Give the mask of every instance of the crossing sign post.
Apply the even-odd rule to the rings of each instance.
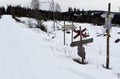
[[[84,28],[85,29],[81,30],[81,26],[79,30],[74,30],[75,33],[77,33],[74,37],[74,39],[78,37],[79,35],[80,37],[80,41],[76,41],[71,43],[70,46],[73,47],[77,46],[77,50],[78,50],[77,54],[82,58],[82,64],[84,64],[85,57],[86,53],[85,52],[85,47],[84,49],[83,44],[87,44],[88,43],[93,42],[93,38],[84,40],[82,40],[82,37],[87,37],[89,36],[85,33],[82,33],[88,29]]]

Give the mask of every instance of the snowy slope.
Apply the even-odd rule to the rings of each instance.
[[[65,1],[61,0],[54,0],[55,3],[59,3],[61,7],[62,11],[67,11],[68,9],[68,7],[73,7],[74,9],[74,7],[87,10],[105,10],[106,12],[108,3],[111,3],[112,5],[112,10],[110,11],[117,12],[119,11],[118,7],[120,7],[119,4],[120,6],[119,0],[89,0],[91,1],[85,0],[63,0]],[[30,6],[30,2],[33,0],[0,0],[0,6],[5,6],[5,7],[10,4],[15,5],[19,5],[23,6],[28,7]],[[47,9],[48,11],[48,8],[49,4],[47,3],[41,3],[41,9]],[[47,0],[40,0],[40,2],[47,2],[49,1]],[[53,0],[49,0],[51,3],[52,1]]]
[[[88,61],[88,65],[81,65],[75,62],[70,59],[76,56],[76,48],[72,48],[69,46],[70,40],[70,35],[67,35],[67,41],[68,45],[64,46],[63,45],[63,32],[61,31],[57,31],[52,33],[56,36],[55,37],[54,39],[51,38],[52,34],[47,34],[43,32],[39,31],[40,32],[35,32],[34,30],[26,28],[26,25],[19,23],[14,21],[11,16],[7,15],[4,15],[0,20],[0,79],[119,79],[117,75],[118,72],[119,74],[120,68],[120,62],[119,64],[120,58],[120,53],[119,55],[120,47],[120,43],[116,44],[114,44],[112,40],[110,45],[114,47],[111,47],[112,54],[111,63],[112,70],[107,70],[102,67],[102,64],[105,64],[105,37],[96,37],[96,32],[102,33],[101,32],[103,31],[99,30],[103,28],[95,26],[88,24],[78,24],[80,25],[88,28],[89,32],[91,35],[91,37],[94,37],[94,43],[89,44],[85,45],[87,54],[87,58],[86,61]],[[114,28],[111,39],[115,39],[116,38],[120,36],[116,34],[115,33],[120,30],[120,28]],[[102,49],[100,53],[99,48]],[[64,22],[60,22],[61,24]],[[48,24],[47,22],[46,25]]]

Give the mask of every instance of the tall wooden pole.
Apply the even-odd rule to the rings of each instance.
[[[110,28],[108,28],[106,29],[107,37],[106,35],[107,41],[107,46],[106,55],[107,53],[106,58],[106,69],[109,69],[109,64],[110,52],[109,44],[110,40],[110,31],[109,33]],[[108,7],[107,19],[110,19],[110,14],[111,4],[109,2]],[[107,27],[110,27],[110,23],[109,26]]]
[[[53,21],[54,23],[53,26],[55,32],[55,4],[53,0],[52,0],[52,4],[53,12]]]
[[[74,31],[73,26],[74,26],[73,23],[73,16],[72,19],[72,33],[71,38],[71,42],[73,42],[73,29]]]
[[[64,46],[65,44],[65,15],[64,17]]]

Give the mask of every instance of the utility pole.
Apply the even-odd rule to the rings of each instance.
[[[110,40],[110,28],[107,28],[106,31],[107,35],[106,36],[107,42],[107,46],[106,55],[107,53],[106,58],[106,69],[109,69],[109,64],[110,52],[110,48],[109,46],[110,42],[109,44]],[[111,19],[110,16],[111,4],[109,2],[108,6],[108,10],[107,17],[108,20]],[[111,27],[109,23],[108,26],[109,27]]]

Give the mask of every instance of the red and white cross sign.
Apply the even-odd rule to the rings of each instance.
[[[84,28],[83,30],[81,30],[81,33],[80,30],[76,30],[74,29],[74,32],[78,34],[74,36],[74,39],[76,39],[79,35],[82,35],[83,37],[87,37],[88,36],[86,33],[87,32],[83,33],[85,31],[88,29]],[[82,34],[81,34],[82,33]]]

